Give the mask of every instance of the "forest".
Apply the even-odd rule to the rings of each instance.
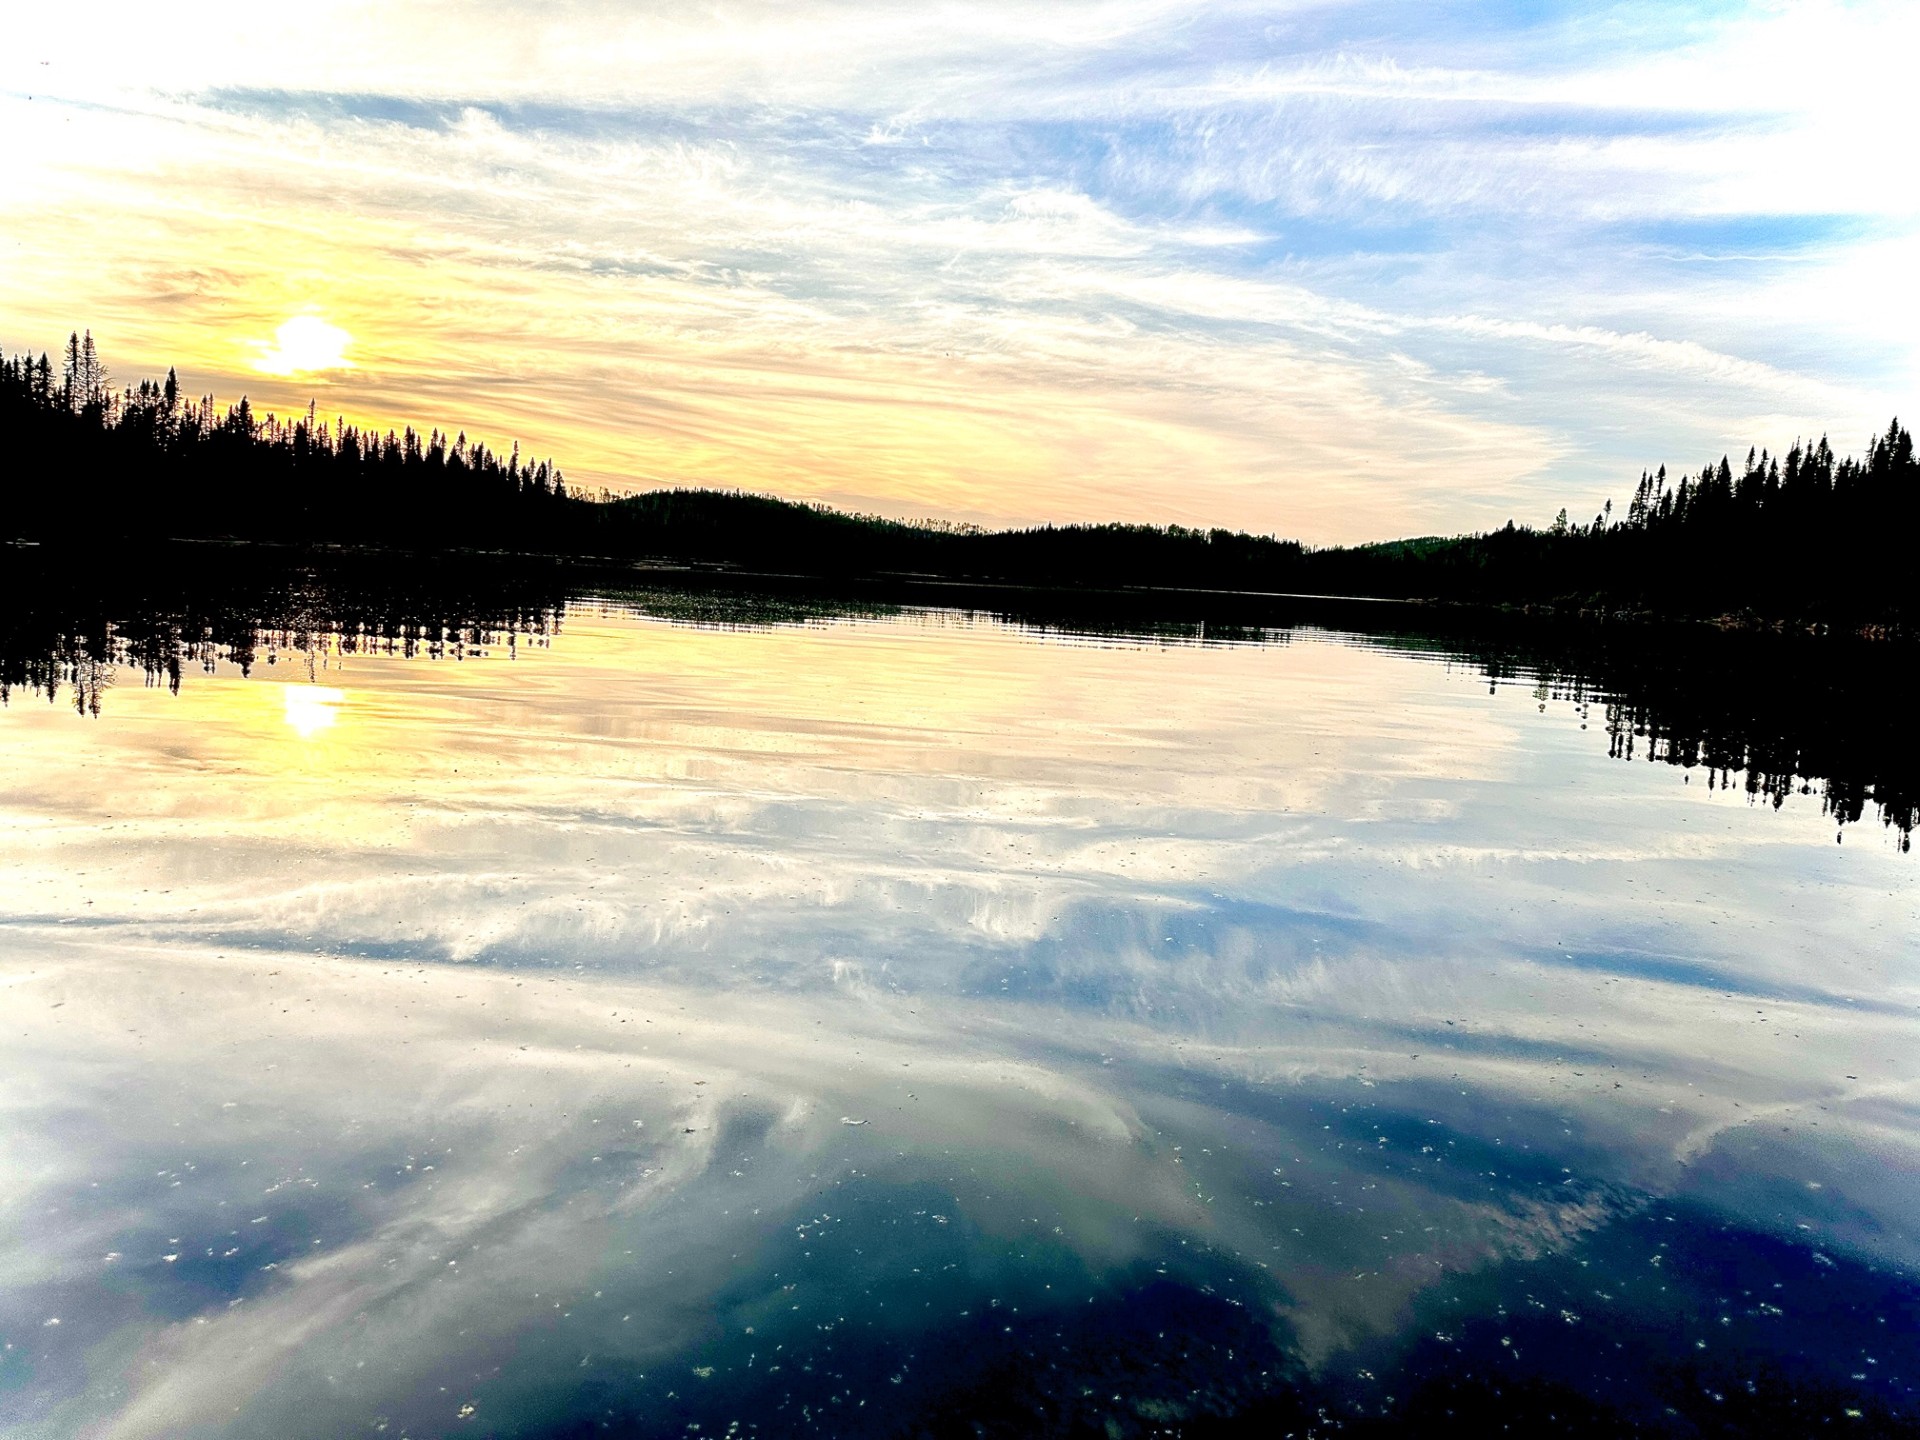
[[[1907,629],[1913,616],[1908,577],[1920,508],[1920,470],[1910,433],[1895,420],[1857,456],[1839,457],[1825,436],[1775,455],[1752,449],[1737,467],[1726,455],[1692,473],[1644,472],[1621,508],[1609,503],[1589,522],[1569,521],[1565,509],[1544,528],[1513,523],[1486,533],[1327,548],[1219,529],[1113,524],[995,531],[858,516],[764,496],[709,489],[670,489],[623,497],[570,492],[558,467],[437,429],[376,432],[308,409],[290,418],[183,393],[176,373],[115,389],[90,334],[74,334],[57,364],[46,354],[0,358],[0,539],[61,544],[206,539],[439,550],[471,549],[720,566],[744,571],[825,577],[908,576],[1087,590],[1153,588],[1367,596],[1634,614]]]

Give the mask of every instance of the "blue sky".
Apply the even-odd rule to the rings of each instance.
[[[736,485],[888,513],[998,522],[1114,518],[1226,524],[1326,541],[1469,529],[1623,498],[1640,471],[1829,429],[1846,450],[1913,405],[1920,211],[1905,151],[1920,122],[1909,71],[1920,22],[1913,5],[1758,5],[922,4],[335,3],[280,7],[221,3],[36,12],[0,66],[1,194],[0,344],[53,348],[70,327],[91,325],[123,380],[177,361],[192,387],[375,422],[445,423],[553,455],[587,486]],[[296,316],[322,318],[345,347],[294,356],[273,336]]]

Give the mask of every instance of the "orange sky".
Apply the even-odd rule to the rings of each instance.
[[[577,487],[740,486],[871,511],[989,521],[1116,519],[1218,523],[1327,541],[1462,529],[1596,509],[1654,463],[1687,464],[1828,427],[1851,450],[1914,393],[1916,200],[1884,178],[1877,139],[1914,130],[1912,87],[1861,80],[1916,29],[1910,10],[1873,5],[1706,14],[1631,8],[1605,33],[1571,20],[1419,17],[1383,37],[1340,6],[996,3],[921,15],[861,3],[738,6],[703,16],[592,1],[563,10],[485,0],[455,25],[429,0],[328,2],[296,11],[222,4],[35,12],[0,67],[1,162],[0,346],[56,349],[70,328],[90,326],[120,381],[179,366],[188,389],[385,424],[441,425],[557,459]]]

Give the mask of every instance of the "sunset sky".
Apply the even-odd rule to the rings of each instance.
[[[193,0],[172,4],[10,6],[0,42],[0,348],[56,351],[70,329],[91,327],[118,382],[178,367],[188,390],[387,425],[440,425],[554,458],[583,486],[737,485],[866,511],[989,522],[1113,519],[1218,523],[1323,542],[1470,529],[1624,501],[1644,465],[1687,465],[1825,430],[1848,452],[1920,398],[1920,192],[1910,146],[1920,130],[1920,4],[1307,4],[1280,0],[673,4],[603,0]]]

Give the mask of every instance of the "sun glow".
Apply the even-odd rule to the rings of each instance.
[[[336,688],[305,685],[285,685],[284,690],[285,721],[304,740],[311,739],[320,732],[332,728],[338,722],[338,708],[346,698],[344,692]]]
[[[290,319],[278,327],[271,345],[259,341],[261,352],[255,362],[255,368],[264,373],[282,376],[354,368],[344,352],[353,339],[347,331],[315,315],[302,315]]]
[[[1885,181],[1886,137],[1913,130],[1916,101],[1898,82],[1920,7],[1889,0],[1630,8],[1639,18],[1615,34],[1514,6],[1464,32],[1450,7],[1400,7],[1390,34],[1372,31],[1368,7],[1315,7],[1325,22],[1295,26],[1283,1],[907,7],[883,26],[856,0],[699,7],[475,1],[486,20],[451,33],[429,0],[319,0],[304,8],[190,3],[191,25],[166,8],[109,0],[101,7],[11,6],[0,65],[0,193],[11,202],[0,286],[0,347],[48,349],[87,326],[124,383],[178,369],[188,393],[295,415],[316,399],[366,429],[441,426],[558,459],[573,489],[736,486],[863,511],[1020,525],[1064,519],[1226,525],[1323,543],[1472,530],[1595,510],[1647,466],[1822,430],[1853,440],[1882,431],[1920,381],[1909,271],[1920,218],[1912,189]],[[1076,159],[1107,118],[1125,119],[1098,178]],[[1554,229],[1552,264],[1505,238],[1537,222]],[[1026,153],[1027,127],[1059,122],[1062,146]]]

